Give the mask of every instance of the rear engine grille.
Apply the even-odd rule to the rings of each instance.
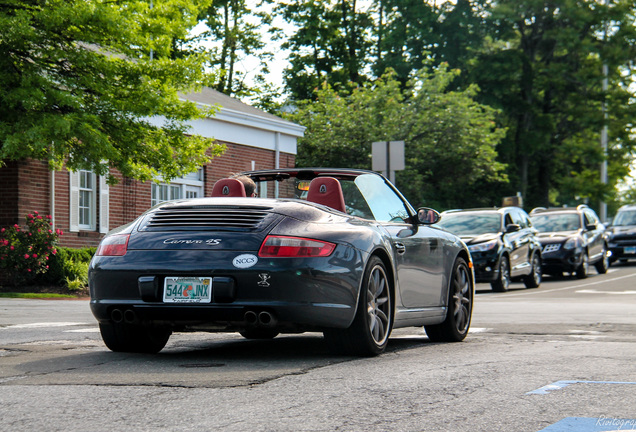
[[[182,207],[164,208],[150,215],[140,229],[152,231],[177,230],[253,230],[261,228],[271,207],[219,206],[202,206],[200,207]]]

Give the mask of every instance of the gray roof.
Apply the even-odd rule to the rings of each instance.
[[[288,122],[287,120],[254,107],[253,107],[234,98],[208,87],[204,87],[200,92],[184,94],[181,95],[184,99],[201,104],[208,105],[217,105],[225,109],[255,116],[279,121]]]

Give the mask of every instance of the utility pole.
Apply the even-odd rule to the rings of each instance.
[[[603,155],[603,159],[600,170],[601,178],[601,183],[604,185],[608,183],[607,162],[608,138],[608,117],[606,97],[608,86],[608,68],[607,64],[603,64],[603,75],[602,88],[604,99],[602,106],[604,124],[601,133],[601,144]],[[605,201],[601,199],[600,206],[600,218],[603,222],[607,220],[607,205]]]
[[[602,67],[603,78],[602,83],[603,101],[602,105],[603,121],[603,125],[601,133],[601,144],[603,155],[603,160],[600,169],[601,181],[602,185],[608,184],[607,165],[608,135],[608,113],[607,102],[608,80],[608,65],[604,60]],[[599,215],[602,222],[607,221],[607,205],[605,201],[601,200],[599,208]],[[606,20],[604,28],[603,45],[604,49],[607,41],[607,37],[608,29]],[[604,5],[608,6],[608,0],[604,0]]]

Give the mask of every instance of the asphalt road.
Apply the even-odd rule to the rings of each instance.
[[[401,329],[394,332],[386,354],[373,358],[336,357],[327,352],[320,334],[286,335],[270,341],[247,341],[237,334],[175,333],[165,349],[157,355],[112,354],[103,345],[86,301],[0,299],[0,431],[9,431],[353,431],[587,431],[636,430],[636,263],[613,266],[605,276],[593,273],[588,279],[545,279],[540,288],[528,290],[516,283],[508,293],[492,293],[486,284],[478,284],[471,332],[465,342],[452,344],[430,343],[421,329]]]

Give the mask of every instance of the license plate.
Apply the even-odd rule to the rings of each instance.
[[[633,247],[625,247],[624,249],[624,253],[627,254],[636,254],[636,246],[631,246]]]
[[[163,301],[177,303],[210,303],[212,296],[212,282],[210,277],[165,277],[164,284]]]

